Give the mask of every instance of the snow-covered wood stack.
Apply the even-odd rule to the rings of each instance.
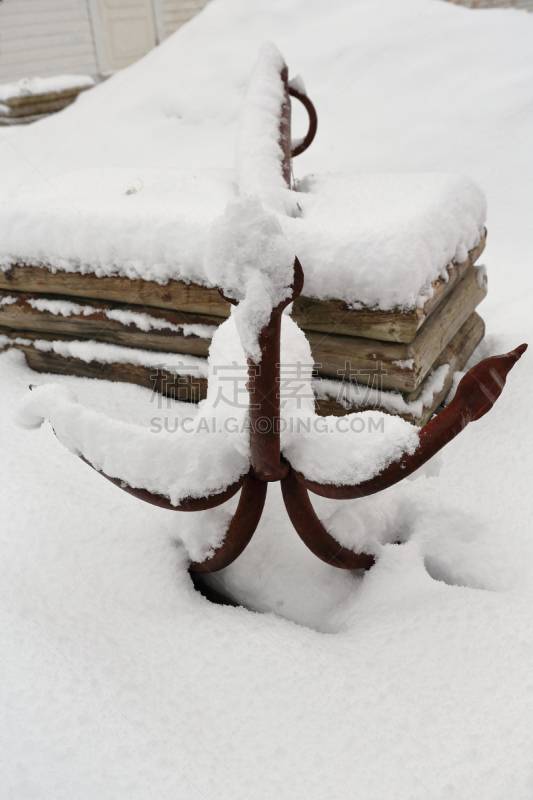
[[[320,414],[344,414],[360,408],[379,408],[423,425],[451,389],[454,372],[461,370],[484,335],[484,324],[475,310],[486,294],[486,272],[474,265],[485,247],[485,198],[475,183],[464,177],[446,174],[381,174],[311,175],[287,187],[287,91],[281,55],[272,47],[264,47],[251,81],[241,120],[235,170],[193,169],[85,170],[17,190],[0,208],[0,342],[23,350],[30,366],[37,370],[132,381],[181,399],[198,400],[205,391],[205,360],[214,330],[230,313],[230,305],[220,296],[205,267],[210,225],[239,194],[252,193],[275,212],[305,271],[304,293],[294,304],[292,316],[307,334],[315,363],[317,403]],[[293,89],[301,94],[306,91],[299,79]]]
[[[81,75],[59,75],[51,78],[26,78],[10,84],[0,84],[0,125],[14,125],[25,124],[36,121],[68,106],[75,100],[79,93],[93,86],[95,81],[91,76]]]

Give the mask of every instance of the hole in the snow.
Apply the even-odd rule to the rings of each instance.
[[[253,613],[271,614],[320,633],[336,633],[345,630],[354,604],[363,588],[365,572],[339,569],[318,559],[303,543],[296,534],[285,513],[280,489],[274,483],[269,491],[270,505],[268,511],[270,518],[263,519],[249,545],[233,563],[218,572],[189,574],[194,586],[207,600],[216,604],[236,606]],[[209,546],[218,543],[225,518],[219,520],[220,514],[228,509],[206,511],[180,522],[180,536],[175,545],[185,549],[188,558],[201,563],[203,552],[209,553]],[[361,521],[351,515],[337,519],[338,528],[353,533],[352,540],[360,533],[362,551],[366,551],[367,539],[381,540],[382,535],[404,542],[409,536],[409,526],[402,520],[400,525],[390,526],[379,517],[377,521],[380,527],[373,538],[376,520],[369,506]],[[325,500],[320,511],[326,517],[336,510],[334,502]]]
[[[397,526],[391,526],[389,531],[381,537],[381,543],[384,544],[403,545],[409,542],[413,532],[411,528],[407,525],[399,527]]]
[[[236,607],[255,613],[273,614],[283,619],[319,633],[333,634],[342,632],[345,628],[344,618],[350,604],[348,601],[360,590],[366,571],[362,570],[346,571],[324,565],[325,569],[332,569],[344,588],[341,598],[334,590],[331,596],[325,596],[318,586],[313,586],[312,599],[306,591],[298,602],[299,589],[284,599],[276,599],[266,590],[266,597],[259,599],[260,592],[250,592],[250,586],[241,586],[239,593],[228,586],[228,581],[215,573],[195,573],[189,570],[189,575],[195,589],[208,601],[217,605]]]
[[[236,607],[243,607],[241,604],[227,594],[219,590],[206,581],[202,573],[193,572],[189,570],[189,574],[194,587],[202,596],[214,604]],[[211,580],[213,580],[213,576],[211,573]]]

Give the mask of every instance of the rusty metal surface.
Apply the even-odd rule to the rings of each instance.
[[[460,382],[454,400],[438,415],[422,428],[419,434],[420,445],[412,455],[405,455],[373,478],[357,485],[320,484],[309,480],[292,469],[290,464],[282,458],[280,444],[280,399],[279,394],[281,319],[284,308],[301,294],[304,280],[302,267],[296,257],[294,267],[294,278],[291,296],[272,311],[270,319],[259,335],[261,358],[260,363],[248,362],[248,386],[250,397],[250,472],[222,492],[201,498],[187,498],[174,507],[168,498],[142,489],[136,489],[115,478],[103,475],[118,487],[144,501],[166,509],[189,512],[213,508],[227,501],[242,488],[237,509],[231,521],[224,541],[211,558],[191,565],[190,569],[199,587],[201,574],[216,572],[232,563],[244,550],[253,536],[262,515],[269,481],[281,481],[283,499],[290,519],[297,533],[309,549],[322,561],[342,569],[369,569],[374,562],[374,557],[366,553],[357,553],[340,545],[329,533],[315,512],[308,494],[308,490],[325,497],[339,500],[363,497],[386,489],[414,472],[456,436],[471,422],[479,419],[490,410],[503,390],[508,373],[524,352],[528,345],[522,345],[508,354],[485,359],[469,371]],[[309,146],[316,132],[316,112],[307,97],[288,86],[288,72],[286,68],[281,72],[286,92],[281,114],[279,143],[284,155],[282,166],[284,179],[290,187],[291,156],[302,152]],[[310,125],[306,138],[291,153],[289,93],[302,101],[308,110]],[[205,589],[213,596],[220,593]],[[237,301],[224,297],[232,303]]]
[[[404,456],[398,461],[392,463],[374,478],[353,486],[338,486],[334,484],[321,484],[307,479],[299,473],[295,473],[301,484],[311,491],[323,497],[334,499],[355,499],[376,493],[392,486],[410,475],[429,460],[464,429],[469,423],[479,419],[490,410],[503,390],[508,373],[527,349],[527,344],[523,344],[507,354],[487,358],[476,365],[463,377],[458,387],[454,398],[449,405],[422,428],[419,435],[420,443],[414,454]]]
[[[289,87],[289,95],[299,100],[305,106],[309,119],[309,127],[305,136],[301,142],[292,149],[291,153],[292,157],[296,157],[308,149],[316,135],[318,122],[317,113],[313,103],[307,95],[300,92],[293,87]]]
[[[332,566],[349,570],[368,569],[373,565],[375,560],[373,556],[365,553],[359,554],[339,544],[328,532],[314,511],[306,488],[297,478],[292,469],[281,482],[281,486],[284,503],[293,526],[304,543],[318,558]]]
[[[110,476],[103,472],[98,470],[86,459],[80,454],[81,460],[116,486],[134,497],[150,504],[167,510],[189,512],[201,511],[214,508],[226,502],[234,496],[244,484],[247,476],[245,475],[222,491],[198,498],[189,497],[184,499],[177,505],[173,505],[167,496],[151,492],[145,489],[132,487],[124,481]]]
[[[359,498],[381,491],[404,479],[429,460],[470,423],[483,417],[492,407],[502,392],[508,373],[528,347],[524,344],[504,355],[487,358],[471,369],[462,379],[452,402],[419,431],[420,444],[416,451],[391,464],[372,479],[356,485],[319,484],[292,470],[290,464],[281,458],[279,427],[280,413],[279,393],[281,316],[284,307],[298,295],[303,285],[303,272],[296,258],[294,287],[290,298],[273,310],[270,321],[260,334],[262,358],[260,364],[249,362],[251,470],[249,474],[220,493],[202,498],[188,498],[175,508],[166,497],[130,487],[118,479],[105,475],[108,480],[141,500],[172,510],[193,511],[216,507],[232,497],[243,486],[240,499],[223,544],[209,560],[191,565],[192,572],[215,572],[229,565],[241,554],[251,539],[261,518],[269,482],[280,480],[284,503],[293,526],[304,543],[322,561],[342,569],[369,569],[375,561],[372,555],[356,553],[340,545],[328,532],[314,511],[307,490],[328,498],[340,500]]]
[[[291,188],[291,170],[292,158],[296,157],[308,149],[316,135],[318,123],[317,113],[313,103],[308,96],[288,84],[288,70],[286,66],[281,72],[281,76],[284,86],[284,101],[281,109],[279,145],[283,153],[282,164],[282,173],[287,186]],[[309,125],[306,135],[296,146],[292,147],[291,134],[291,96],[300,101],[306,109],[309,119]]]
[[[212,557],[202,562],[193,562],[189,568],[191,572],[200,573],[216,572],[231,564],[244,550],[254,534],[261,517],[265,503],[268,485],[265,481],[258,479],[251,470],[246,479],[242,488],[238,506],[229,526],[223,543],[216,551]]]
[[[248,381],[248,388],[250,395],[250,437],[251,465],[256,475],[264,481],[277,481],[284,477],[287,471],[286,465],[281,462],[279,422],[280,414],[280,400],[279,395],[281,319],[284,308],[300,295],[303,287],[303,271],[299,260],[295,258],[293,288],[290,296],[273,310],[268,325],[260,332],[259,341],[262,357],[258,365],[249,360]]]

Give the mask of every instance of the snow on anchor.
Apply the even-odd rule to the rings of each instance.
[[[322,435],[329,456],[321,465],[314,462],[324,457],[317,439],[293,432],[282,451],[280,428],[288,414],[296,415],[295,404],[283,415],[280,407],[280,377],[282,322],[288,330],[293,349],[305,354],[306,336],[283,311],[301,293],[304,275],[299,260],[295,258],[274,214],[265,210],[257,198],[242,196],[213,228],[209,248],[210,272],[221,277],[222,290],[234,306],[234,313],[219,329],[212,342],[215,352],[220,342],[236,333],[248,363],[249,423],[249,448],[243,456],[241,435],[232,444],[228,435],[196,434],[180,437],[184,444],[194,443],[194,450],[176,447],[171,455],[166,440],[149,443],[133,431],[135,426],[117,422],[80,406],[64,387],[40,387],[41,412],[30,406],[23,421],[27,427],[37,427],[48,417],[59,439],[112,482],[141,500],[169,510],[200,511],[221,505],[241,490],[240,500],[221,546],[207,560],[191,564],[191,572],[215,572],[231,564],[243,551],[254,534],[262,514],[269,482],[281,481],[284,503],[295,530],[310,550],[322,561],[343,569],[370,568],[375,557],[343,547],[328,532],[314,511],[307,491],[338,500],[359,498],[384,490],[417,470],[473,421],[487,414],[501,393],[508,373],[528,346],[524,344],[508,354],[487,358],[471,369],[462,379],[452,402],[419,431],[403,420],[388,418],[397,424],[376,455],[378,463],[362,465],[353,458],[345,464],[352,469],[353,481],[341,482],[333,457],[345,443],[346,435],[337,430]],[[191,473],[190,494],[177,493],[171,479],[154,470],[159,451],[163,460],[173,456],[182,462],[174,469],[182,484]],[[217,382],[210,370],[210,386],[204,414],[208,419],[215,406],[212,394]],[[202,464],[207,459],[217,466],[201,486]],[[144,475],[129,464],[133,450],[137,461],[147,465]],[[363,465],[370,477],[360,482],[357,478]],[[147,488],[160,477],[160,493]]]
[[[22,424],[29,428],[38,427],[48,418],[56,435],[70,450],[120,488],[142,500],[165,509],[190,512],[216,508],[241,491],[237,508],[227,527],[223,542],[202,560],[193,561],[189,569],[194,573],[217,572],[232,563],[248,545],[262,516],[269,482],[280,481],[285,508],[298,535],[317,558],[340,569],[369,569],[375,556],[345,548],[330,534],[313,509],[308,492],[338,500],[362,498],[387,488],[415,472],[472,422],[488,413],[503,390],[507,375],[528,346],[524,344],[509,353],[484,359],[464,376],[451,403],[420,430],[399,417],[387,417],[386,435],[357,437],[326,423],[326,429],[310,426],[303,432],[286,422],[316,419],[311,382],[312,355],[305,335],[285,311],[303,290],[304,271],[273,210],[284,199],[267,151],[260,184],[253,181],[254,194],[241,194],[212,226],[205,254],[205,270],[210,281],[233,306],[232,315],[215,332],[210,350],[207,398],[200,405],[200,418],[216,420],[216,428],[156,436],[141,427],[115,420],[79,404],[74,394],[62,386],[40,386],[23,415]],[[289,91],[304,100],[312,124],[306,138],[291,151],[287,71],[276,50],[270,62],[283,85],[286,99],[279,118],[279,141],[284,153],[283,178],[290,187],[290,158],[309,145],[316,129],[316,113],[300,87]],[[216,361],[220,354],[233,370],[246,362],[247,380],[246,404],[239,410],[236,430],[227,430],[227,409],[216,402],[221,384]],[[301,380],[310,389],[307,401],[280,401],[281,365],[289,362],[309,365]],[[254,125],[245,126],[245,135],[254,135]],[[245,160],[240,171],[247,173]]]

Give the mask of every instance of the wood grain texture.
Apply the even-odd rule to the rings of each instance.
[[[77,92],[66,97],[59,96],[55,99],[42,100],[35,98],[35,102],[16,103],[12,101],[3,102],[9,109],[5,116],[18,119],[30,116],[49,114],[61,110],[71,104],[79,93]],[[24,98],[27,102],[29,98]],[[16,98],[19,100],[23,98]]]
[[[448,0],[458,5],[462,5],[472,9],[505,8],[519,9],[533,12],[533,0]]]
[[[472,267],[484,250],[486,242],[486,232],[477,246],[470,251],[467,260],[459,264],[453,264],[448,267],[448,280],[440,279],[433,283],[433,296],[420,308],[416,308],[406,312],[370,310],[371,309],[350,310],[346,303],[338,300],[317,300],[301,295],[295,302],[293,308],[293,317],[302,329],[331,333],[338,335],[349,335],[393,342],[411,342],[430,315],[441,305],[470,267]]]
[[[7,271],[0,271],[0,289],[8,291],[28,292],[116,302],[129,305],[180,311],[190,314],[225,318],[229,317],[230,307],[221,297],[216,289],[177,281],[170,281],[165,285],[139,279],[132,280],[122,277],[98,277],[93,273],[53,272],[43,267],[16,265]],[[395,342],[411,342],[429,317],[445,300],[484,250],[486,234],[463,263],[451,265],[448,270],[449,281],[439,280],[434,283],[434,294],[422,308],[406,312],[390,311],[350,310],[344,302],[337,300],[321,301],[303,296],[294,301],[293,318],[305,330]]]
[[[478,283],[478,270],[471,266],[440,307],[438,313],[432,314],[411,343],[394,343],[368,339],[306,332],[315,361],[318,374],[339,378],[356,378],[359,383],[372,384],[379,380],[382,388],[413,393],[424,379],[443,350],[486,295],[486,283]]]
[[[76,303],[97,309],[96,313],[86,314],[82,312],[65,316],[33,308],[28,301],[39,299],[42,295],[23,293],[10,295],[16,298],[16,302],[0,305],[0,327],[14,331],[32,331],[50,334],[61,334],[80,339],[92,339],[102,342],[143,349],[174,353],[181,353],[207,357],[211,339],[193,335],[184,335],[169,328],[155,329],[144,331],[133,323],[127,325],[107,317],[104,311],[121,308],[115,304],[100,302],[83,304],[76,298]],[[174,325],[191,324],[190,316],[181,312],[165,311],[150,309],[150,316],[170,323]],[[220,323],[220,319],[203,316],[195,315],[193,324],[211,325]],[[144,308],[130,308],[133,313],[143,314]],[[0,292],[0,301],[7,294]]]
[[[14,117],[2,115],[0,113],[0,126],[9,126],[14,125],[29,124],[36,121],[46,118],[49,114],[44,114],[32,115],[20,117]]]
[[[454,372],[462,370],[473,353],[485,335],[485,323],[475,311],[467,320],[445,348],[435,363],[433,369],[449,363],[450,368],[440,391],[433,394],[431,401],[425,404],[420,416],[416,416],[411,413],[402,413],[396,414],[411,423],[421,427],[428,422],[447,396],[452,386]],[[333,397],[316,399],[316,412],[322,416],[343,416],[351,413],[369,410],[369,406],[355,403],[347,408]],[[416,400],[424,389],[432,375],[428,375],[415,391],[404,395],[404,401],[409,402]],[[393,414],[385,405],[379,404],[371,408],[388,414]],[[339,381],[339,391],[342,386]]]
[[[170,281],[165,285],[139,279],[132,280],[117,276],[108,276],[98,277],[93,273],[84,274],[59,271],[54,273],[42,267],[17,265],[4,272],[0,271],[0,288],[9,292],[14,291],[64,296],[89,300],[99,300],[110,301],[125,305],[146,306],[148,310],[152,308],[182,311],[191,314],[205,315],[219,317],[218,322],[230,315],[230,305],[222,299],[218,291],[194,284],[187,284],[181,281]]]
[[[164,370],[130,364],[114,363],[106,364],[95,361],[88,362],[75,358],[69,358],[53,353],[40,351],[31,344],[21,344],[14,341],[18,337],[33,340],[40,338],[50,340],[72,340],[73,337],[26,331],[11,331],[0,327],[0,333],[13,340],[12,346],[25,353],[28,366],[38,372],[70,375],[136,384],[177,400],[196,403],[205,398],[207,393],[207,379],[196,376],[177,376]],[[418,425],[425,425],[451,389],[454,372],[462,369],[483,337],[485,329],[483,321],[475,311],[466,321],[434,363],[434,369],[446,363],[450,364],[450,370],[441,391],[434,395],[431,402],[424,409],[421,417],[415,417],[411,414],[399,414],[406,420]],[[323,416],[331,415],[340,416],[369,409],[355,404],[347,408],[333,398],[318,399],[316,403],[317,413]],[[415,392],[404,395],[406,402],[415,401],[424,387],[424,381]],[[377,410],[390,413],[385,406],[378,406]]]
[[[335,378],[342,377],[354,377],[361,383],[374,383],[378,374],[381,388],[411,393],[419,386],[444,348],[485,296],[487,290],[479,285],[477,268],[470,267],[441,305],[437,313],[431,315],[410,344],[377,341],[366,338],[342,336],[307,331],[317,374]],[[98,302],[99,312],[91,315],[75,314],[67,317],[33,309],[26,301],[38,295],[18,294],[16,302],[0,306],[0,326],[13,331],[40,331],[47,334],[65,335],[75,339],[89,339],[144,349],[207,356],[210,340],[195,336],[186,336],[169,330],[143,332],[133,324],[126,325],[106,317],[104,311],[115,306],[109,303]],[[201,320],[203,324],[212,324],[214,317],[203,315],[186,315],[181,313],[149,309],[151,314],[174,324]],[[131,307],[140,313],[145,309]]]
[[[207,379],[196,375],[177,375],[157,367],[142,366],[126,363],[103,363],[96,361],[87,362],[81,359],[63,356],[53,352],[40,351],[32,343],[26,344],[14,341],[16,338],[58,340],[72,340],[72,337],[37,334],[33,332],[20,332],[14,333],[0,328],[0,334],[5,335],[12,340],[12,344],[8,345],[22,351],[25,355],[28,366],[37,372],[107,380],[114,382],[123,382],[135,384],[152,390],[160,395],[186,402],[197,403],[207,395]]]
[[[13,109],[20,107],[27,107],[36,104],[55,103],[63,101],[72,102],[81,92],[94,87],[90,86],[85,86],[81,87],[74,87],[58,91],[38,94],[30,94],[10,97],[2,101],[3,104]]]

